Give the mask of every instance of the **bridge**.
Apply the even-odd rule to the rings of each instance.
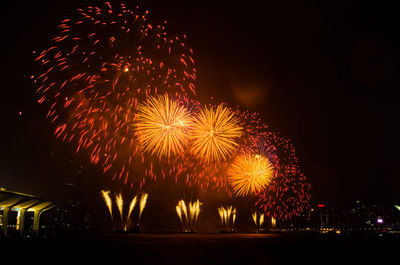
[[[39,231],[39,223],[41,214],[46,211],[56,206],[56,204],[50,201],[45,200],[31,195],[21,193],[8,190],[4,188],[0,188],[0,218],[0,223],[2,232],[4,236],[9,236],[10,218],[10,212],[16,211],[16,222],[15,229],[19,231],[20,235],[24,235],[26,219],[26,212],[33,212],[33,232],[37,235]]]

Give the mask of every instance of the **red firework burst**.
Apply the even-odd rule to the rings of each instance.
[[[135,166],[146,170],[146,175],[156,178],[152,160],[146,160],[136,140],[132,124],[135,120],[138,103],[148,96],[166,92],[180,98],[195,94],[196,69],[194,67],[193,52],[185,43],[186,35],[170,37],[166,31],[165,22],[161,25],[153,25],[147,22],[148,11],[141,13],[139,9],[129,10],[122,4],[116,10],[112,9],[110,3],[106,2],[103,8],[89,6],[86,10],[78,9],[78,19],[64,19],[58,27],[60,33],[53,38],[51,46],[39,54],[35,60],[41,64],[41,72],[32,78],[37,85],[38,102],[48,107],[47,117],[55,127],[54,135],[63,141],[74,144],[76,151],[88,154],[91,162],[102,167],[104,173],[111,172],[114,179],[122,179],[127,182]],[[143,184],[144,179],[138,179]]]

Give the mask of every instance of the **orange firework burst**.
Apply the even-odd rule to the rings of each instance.
[[[150,97],[147,102],[139,105],[138,116],[136,122],[137,131],[139,139],[145,151],[155,154],[160,158],[163,156],[170,157],[171,154],[175,155],[183,152],[188,142],[188,136],[187,131],[191,124],[191,119],[187,109],[176,101],[170,98],[165,94],[164,96]]]
[[[220,161],[225,159],[234,152],[238,145],[235,140],[241,136],[242,129],[239,125],[239,122],[232,111],[220,104],[218,107],[206,107],[202,108],[194,121],[191,134],[192,146],[192,151],[194,155],[208,161]]]
[[[233,187],[235,194],[239,196],[243,196],[256,193],[269,184],[270,180],[274,177],[275,171],[273,164],[265,157],[261,155],[257,154],[245,154],[243,155],[239,155],[231,166],[228,171],[229,177],[230,182]]]

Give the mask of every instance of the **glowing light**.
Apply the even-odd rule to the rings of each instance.
[[[139,140],[143,145],[145,151],[160,157],[164,156],[167,157],[183,152],[188,143],[188,130],[191,124],[191,119],[187,109],[176,101],[170,98],[166,94],[162,96],[149,97],[146,103],[139,104],[138,113],[136,124]]]
[[[257,227],[257,214],[255,211],[252,215],[253,222],[254,222]]]
[[[264,214],[259,214],[256,212],[255,211],[252,215],[252,217],[253,221],[256,226],[257,230],[257,232],[263,229],[262,228],[262,227],[264,223]]]
[[[149,194],[146,193],[142,194],[140,201],[140,205],[139,220],[146,205],[148,195]]]
[[[200,210],[200,203],[198,199],[196,202],[189,202],[189,221],[192,226],[194,226],[196,224]]]
[[[123,220],[123,200],[122,195],[120,192],[119,194],[114,196],[116,196],[116,201],[117,207],[119,211],[122,222]]]
[[[227,208],[223,207],[218,208],[218,212],[222,226],[223,231],[228,228],[233,231],[233,227],[236,219],[236,208],[233,208],[232,204],[231,206],[225,207]]]
[[[276,219],[273,217],[271,217],[271,224],[272,228],[276,228]]]
[[[110,191],[106,191],[102,190],[101,192],[107,206],[111,217],[113,220],[112,209],[112,201],[109,194],[110,194]]]
[[[144,12],[138,7],[130,9],[124,3],[113,7],[109,1],[99,7],[91,6],[77,10],[70,19],[65,19],[58,25],[57,33],[46,50],[35,52],[38,73],[30,77],[36,88],[37,102],[46,108],[46,117],[54,128],[55,137],[71,146],[77,152],[87,154],[91,162],[114,180],[121,180],[126,184],[130,182],[141,187],[147,178],[155,179],[155,161],[149,159],[142,163],[144,174],[136,174],[137,164],[143,157],[143,150],[138,142],[134,125],[139,104],[151,96],[167,92],[176,97],[186,97],[195,95],[196,71],[193,56],[193,50],[187,45],[185,36],[168,34],[165,23],[159,25],[148,22],[148,12]]]
[[[132,200],[130,204],[128,213],[126,222],[125,226],[125,230],[126,230],[129,220],[129,219],[134,208],[136,204],[137,198],[137,196],[135,196]]]
[[[259,219],[259,226],[261,227],[263,225],[264,221],[264,215],[262,214]]]
[[[238,145],[236,142],[237,138],[241,136],[242,132],[242,128],[238,125],[238,120],[232,112],[221,104],[216,108],[212,107],[203,107],[199,112],[193,123],[193,127],[190,138],[191,138],[191,149],[194,155],[208,161],[215,161],[224,160],[235,151]]]
[[[181,208],[178,204],[176,207],[176,211],[180,220],[180,221],[183,226],[182,212]]]
[[[176,207],[176,211],[180,220],[182,225],[183,231],[189,232],[190,231],[194,231],[198,218],[201,208],[201,202],[198,200],[194,202],[189,202],[188,206],[189,210],[189,216],[187,209],[186,204],[184,200],[180,200],[177,205]],[[183,217],[182,213],[183,213],[185,217],[185,221],[184,222]]]
[[[239,155],[228,170],[229,180],[234,189],[234,193],[239,196],[243,196],[256,193],[269,184],[275,173],[274,167],[270,161],[266,157],[259,155],[247,154]]]

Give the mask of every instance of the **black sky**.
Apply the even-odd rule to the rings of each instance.
[[[397,170],[398,158],[398,101],[396,93],[399,87],[400,45],[399,33],[400,19],[396,6],[384,1],[244,1],[240,2],[210,1],[140,1],[140,5],[150,11],[149,19],[155,24],[166,19],[168,23],[168,32],[188,35],[188,43],[194,49],[199,78],[198,95],[204,101],[210,101],[210,97],[259,112],[265,121],[283,136],[293,140],[302,168],[311,181],[313,201],[335,204],[353,200],[400,200],[400,178]],[[38,0],[25,3],[8,1],[1,6],[2,96],[1,113],[0,186],[43,196],[52,196],[60,191],[65,183],[77,174],[77,165],[81,164],[80,158],[71,154],[56,142],[45,118],[45,110],[37,104],[33,86],[28,77],[35,71],[31,51],[46,49],[60,21],[71,16],[75,9],[93,5],[101,5],[102,1],[54,1],[50,3]],[[125,5],[133,8],[139,1],[125,0]]]

